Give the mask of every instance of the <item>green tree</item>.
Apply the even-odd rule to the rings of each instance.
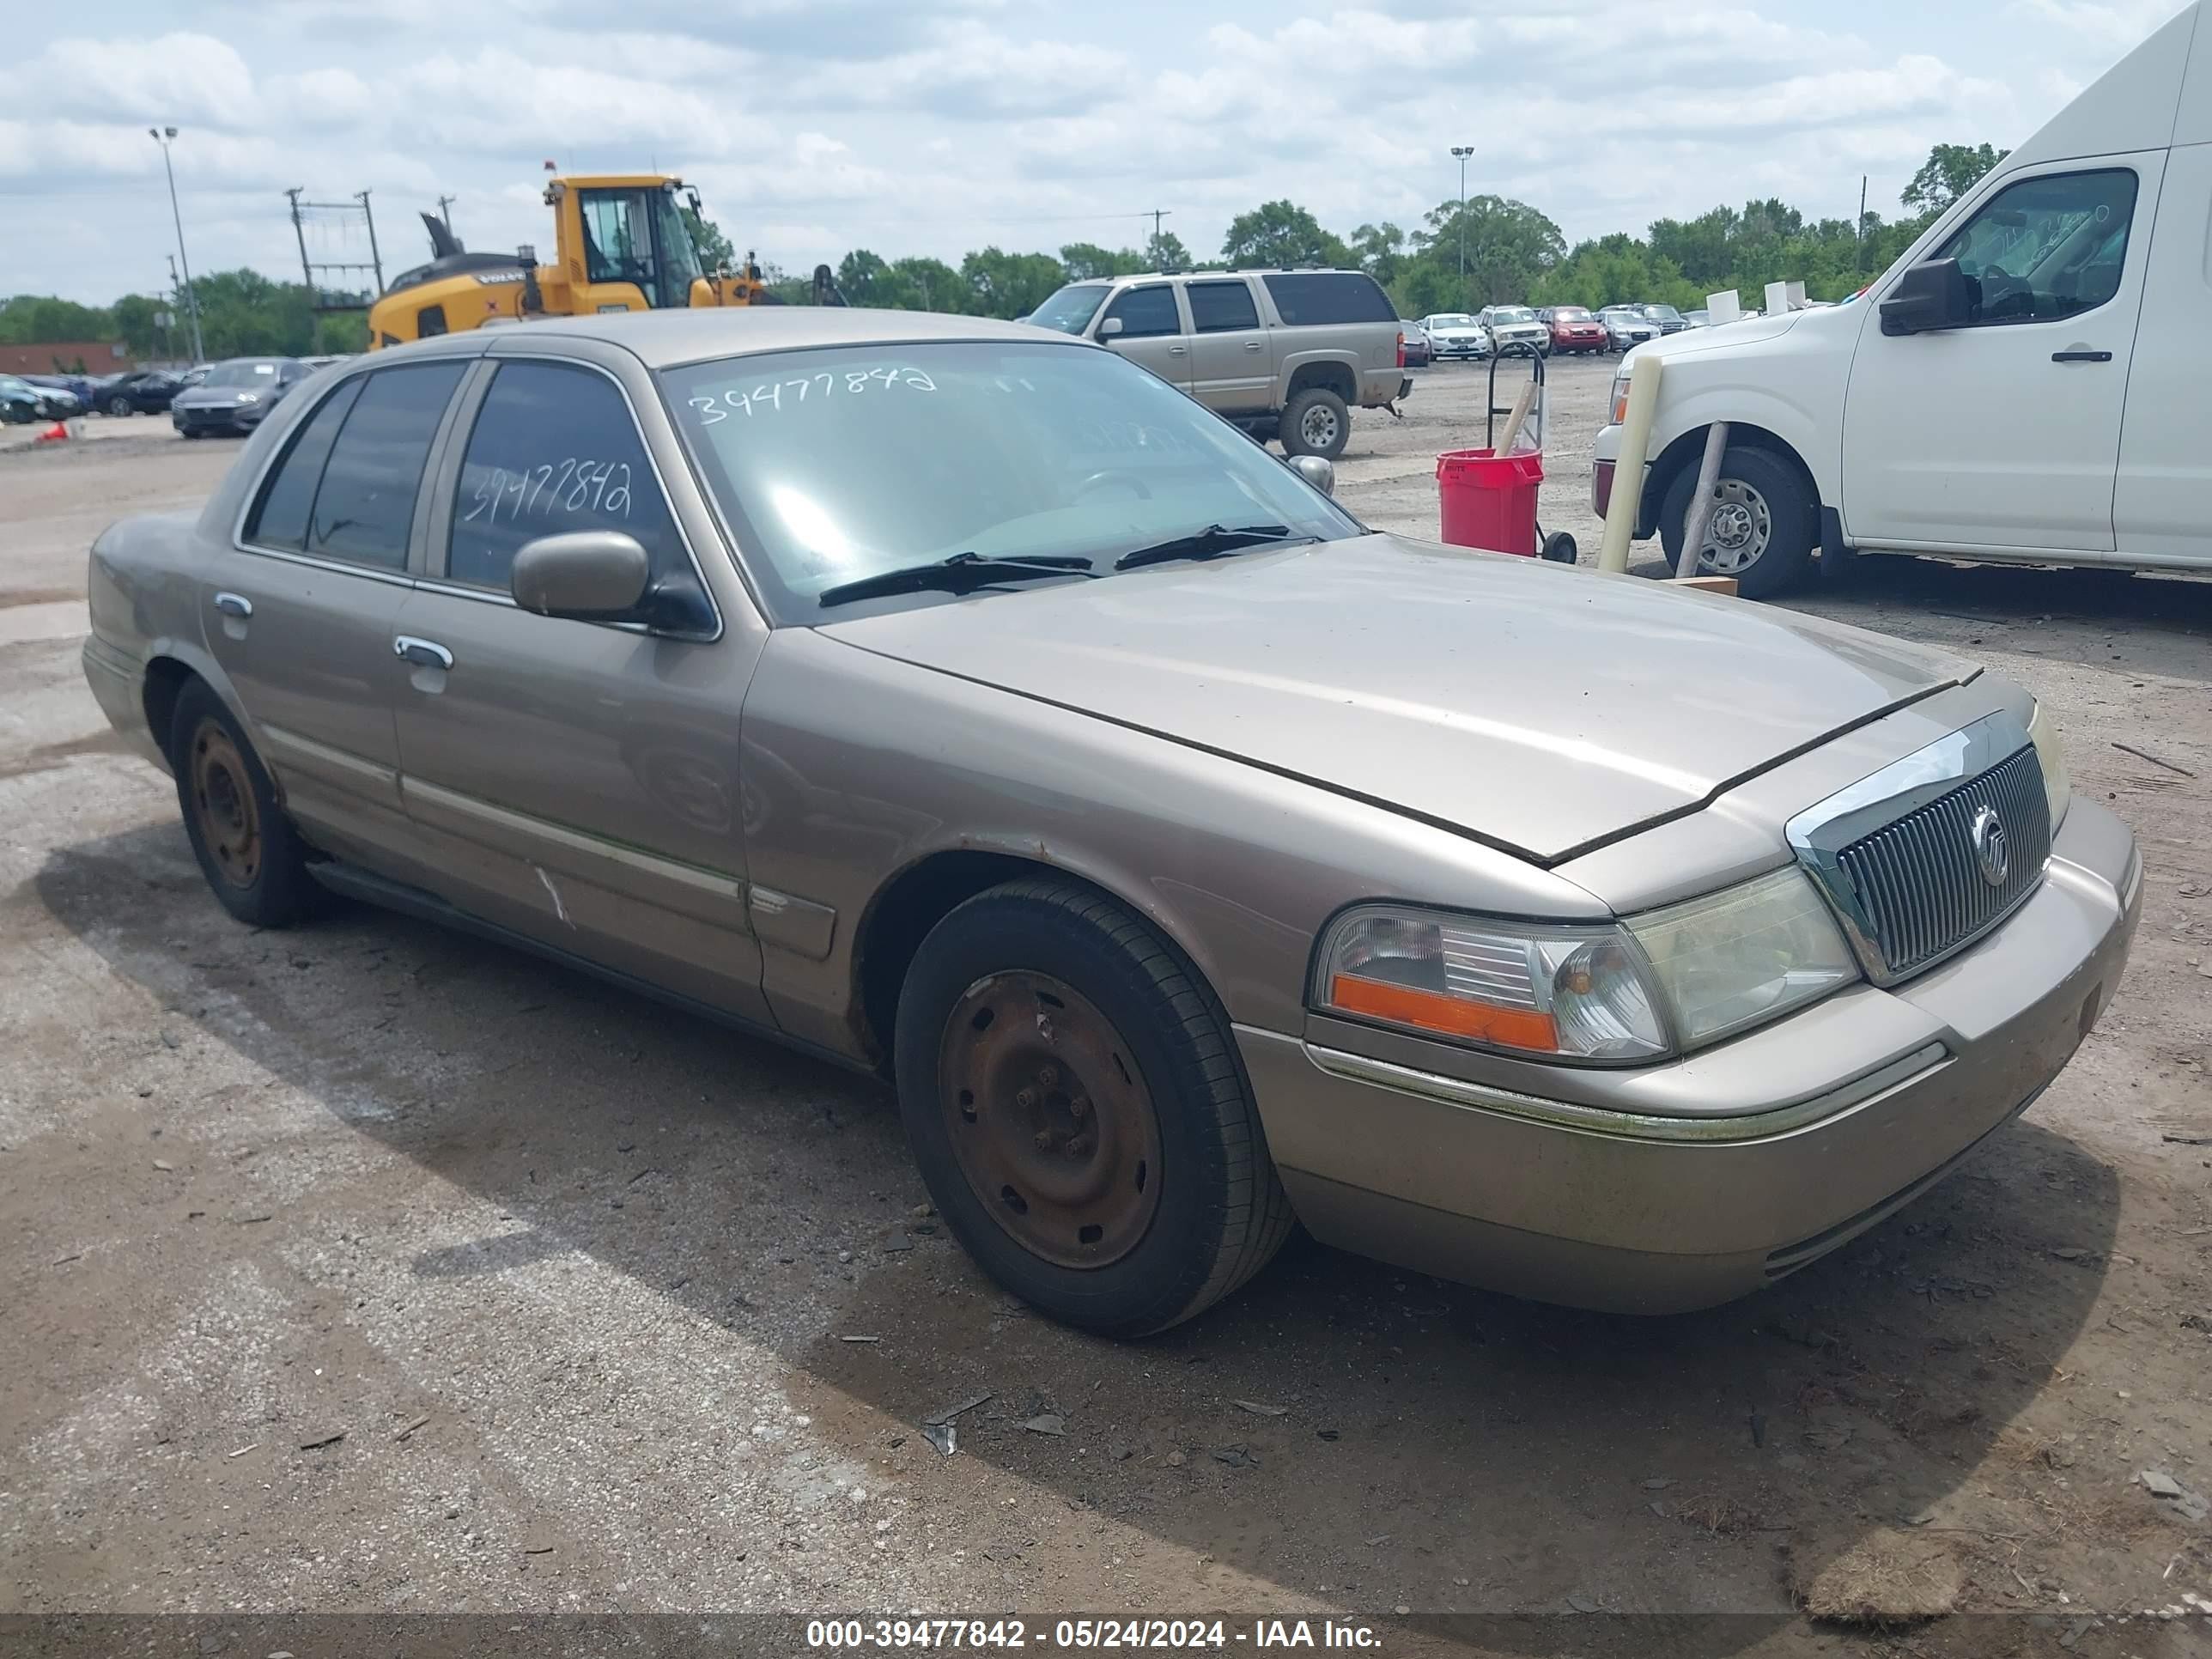
[[[1008,319],[1026,316],[1062,284],[1066,276],[1059,260],[1042,253],[1006,253],[993,246],[969,253],[963,260],[960,272],[975,298],[972,309],[982,315]]]
[[[1996,149],[1986,142],[1976,146],[1939,143],[1931,149],[1929,157],[1900,195],[1903,206],[1924,218],[1944,211],[2008,154],[2008,149]]]
[[[1272,266],[1288,267],[1304,264],[1347,265],[1352,263],[1350,252],[1340,240],[1322,228],[1310,211],[1285,199],[1278,199],[1235,218],[1230,226],[1222,247],[1223,259],[1232,267]]]
[[[1395,223],[1385,222],[1362,224],[1352,233],[1349,246],[1360,267],[1386,289],[1397,281],[1407,254],[1407,237]]]
[[[1060,252],[1066,280],[1075,281],[1107,277],[1144,271],[1148,269],[1146,253],[1132,249],[1109,250],[1099,245],[1079,242],[1063,246]]]
[[[1155,232],[1148,240],[1135,269],[1139,271],[1182,270],[1193,269],[1196,263],[1185,245],[1175,233],[1163,229]]]
[[[692,240],[702,268],[709,273],[724,270],[736,271],[738,268],[738,256],[729,239],[713,221],[695,211],[687,201],[679,203],[678,213]]]
[[[1435,309],[1473,310],[1492,303],[1525,302],[1566,253],[1563,233],[1547,216],[1527,204],[1492,194],[1443,203],[1425,216],[1425,228],[1413,236],[1416,253],[1400,285],[1425,301],[1422,313]],[[1465,281],[1459,275],[1463,247]]]

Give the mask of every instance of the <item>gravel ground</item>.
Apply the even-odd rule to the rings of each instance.
[[[1398,1273],[1301,1242],[1227,1306],[1148,1344],[1104,1345],[1029,1317],[975,1272],[927,1212],[885,1092],[496,948],[368,910],[283,936],[232,925],[202,890],[166,779],[118,751],[80,679],[83,548],[117,514],[195,503],[235,450],[148,430],[0,456],[0,1612],[1005,1610],[1756,1613],[1729,1644],[1807,1650],[1829,1639],[1790,1615],[1903,1538],[1961,1609],[2036,1614],[2083,1653],[2160,1652],[2139,1615],[2212,1590],[2212,1535],[2192,1504],[2153,1495],[2142,1470],[2212,1492],[2212,583],[1884,561],[1805,608],[1974,653],[2050,702],[2069,736],[2077,787],[2110,801],[2142,839],[2149,897],[2126,987],[2058,1084],[1958,1177],[1843,1252],[1760,1297],[1693,1317],[1642,1322],[1549,1310]],[[1480,441],[1481,370],[1426,372],[1401,422],[1363,415],[1340,474],[1341,497],[1378,526],[1433,534],[1435,452]],[[1595,550],[1587,452],[1610,363],[1557,365],[1544,520]],[[948,1459],[922,1436],[922,1418],[977,1397]],[[1556,1647],[1559,1632],[1538,1626],[1487,1630],[1492,1646]]]

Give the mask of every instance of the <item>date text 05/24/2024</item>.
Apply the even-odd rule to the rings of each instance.
[[[890,1620],[835,1619],[808,1621],[805,1638],[810,1649],[836,1650],[935,1649],[1080,1650],[1127,1649],[1322,1649],[1378,1650],[1382,1645],[1380,1635],[1371,1626],[1328,1619],[1259,1619],[1240,1623],[1224,1619],[1064,1618],[1058,1620],[910,1618]]]

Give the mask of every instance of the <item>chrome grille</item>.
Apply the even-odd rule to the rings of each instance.
[[[1864,938],[1857,942],[1869,975],[1878,983],[1893,982],[1935,963],[1991,928],[2031,893],[2042,877],[2050,850],[2051,828],[2040,767],[2033,748],[2024,748],[1951,790],[1837,850],[1832,875],[1848,883]],[[2007,842],[2007,872],[1998,884],[1985,879],[1978,860],[1973,832],[1975,819],[1984,808],[1993,811]]]

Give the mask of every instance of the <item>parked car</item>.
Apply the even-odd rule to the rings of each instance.
[[[1352,408],[1385,408],[1409,394],[1395,309],[1377,283],[1364,272],[1300,270],[1204,273],[1158,273],[1070,283],[1053,294],[1029,319],[1036,325],[1097,341],[1189,392],[1198,401],[1261,437],[1279,437],[1286,454],[1336,458],[1348,444]]]
[[[1682,313],[1673,306],[1662,304],[1644,304],[1639,308],[1659,327],[1662,336],[1686,331],[1691,325]]]
[[[1535,314],[1549,329],[1552,351],[1566,354],[1598,354],[1611,349],[1610,331],[1586,308],[1577,305],[1542,308]]]
[[[2207,349],[2197,343],[2212,193],[2197,185],[2205,154],[2189,137],[2212,131],[2212,27],[2197,32],[2201,4],[2190,4],[1975,184],[1853,303],[1776,314],[1654,348],[1668,360],[1637,506],[1638,528],[1679,550],[1707,425],[1716,419],[1755,426],[1758,441],[1729,446],[1700,565],[1735,577],[1747,594],[1778,593],[1808,574],[1815,548],[1843,566],[1860,549],[1941,554],[1980,562],[2212,570],[2205,505],[2212,500],[2212,452],[2202,437]],[[1598,434],[1594,495],[1610,500],[1621,433],[1611,424]]]
[[[1433,346],[1419,323],[1401,320],[1400,327],[1403,340],[1403,363],[1406,368],[1429,367],[1434,358]]]
[[[198,383],[174,392],[169,408],[173,425],[186,439],[213,435],[246,435],[256,428],[271,410],[312,371],[295,359],[279,357],[245,357],[228,360],[212,366]]]
[[[2119,983],[2144,884],[2130,831],[2098,801],[2070,798],[2057,737],[2027,693],[1968,662],[1819,619],[1369,532],[1328,498],[1326,461],[1274,459],[1161,380],[1087,342],[976,318],[793,307],[754,313],[674,310],[434,338],[333,369],[271,415],[203,512],[125,520],[92,548],[86,677],[114,727],[173,775],[189,842],[216,898],[243,923],[283,927],[335,891],[469,927],[890,1079],[930,1198],[975,1260],[1030,1305],[1079,1327],[1133,1335],[1184,1320],[1260,1271],[1297,1219],[1322,1241],[1524,1295],[1648,1312],[1708,1304],[1774,1282],[1879,1224],[2035,1097],[2087,1034]],[[1560,696],[1560,665],[1590,661],[1607,653],[1581,696]]]
[[[1714,325],[1709,311],[1704,307],[1687,311],[1681,314],[1691,328],[1702,328]]]
[[[1437,360],[1489,358],[1493,348],[1489,332],[1476,317],[1464,313],[1434,313],[1420,319],[1419,325],[1429,338]]]
[[[1529,307],[1517,306],[1492,306],[1482,310],[1479,318],[1491,337],[1494,350],[1501,356],[1515,355],[1548,356],[1552,348],[1550,330]]]
[[[1637,345],[1658,337],[1659,327],[1638,306],[1617,305],[1601,308],[1597,315],[1607,327],[1613,349],[1624,352]]]
[[[136,413],[160,413],[167,411],[180,386],[177,377],[165,370],[130,370],[110,379],[96,390],[94,407],[112,416],[123,416]]]
[[[0,374],[0,418],[17,423],[36,420],[49,421],[69,418],[82,412],[82,406],[73,394],[59,387],[43,384],[24,376]]]
[[[99,383],[96,378],[88,374],[67,373],[24,374],[21,378],[35,385],[65,392],[76,399],[79,414],[94,407],[94,398]]]

